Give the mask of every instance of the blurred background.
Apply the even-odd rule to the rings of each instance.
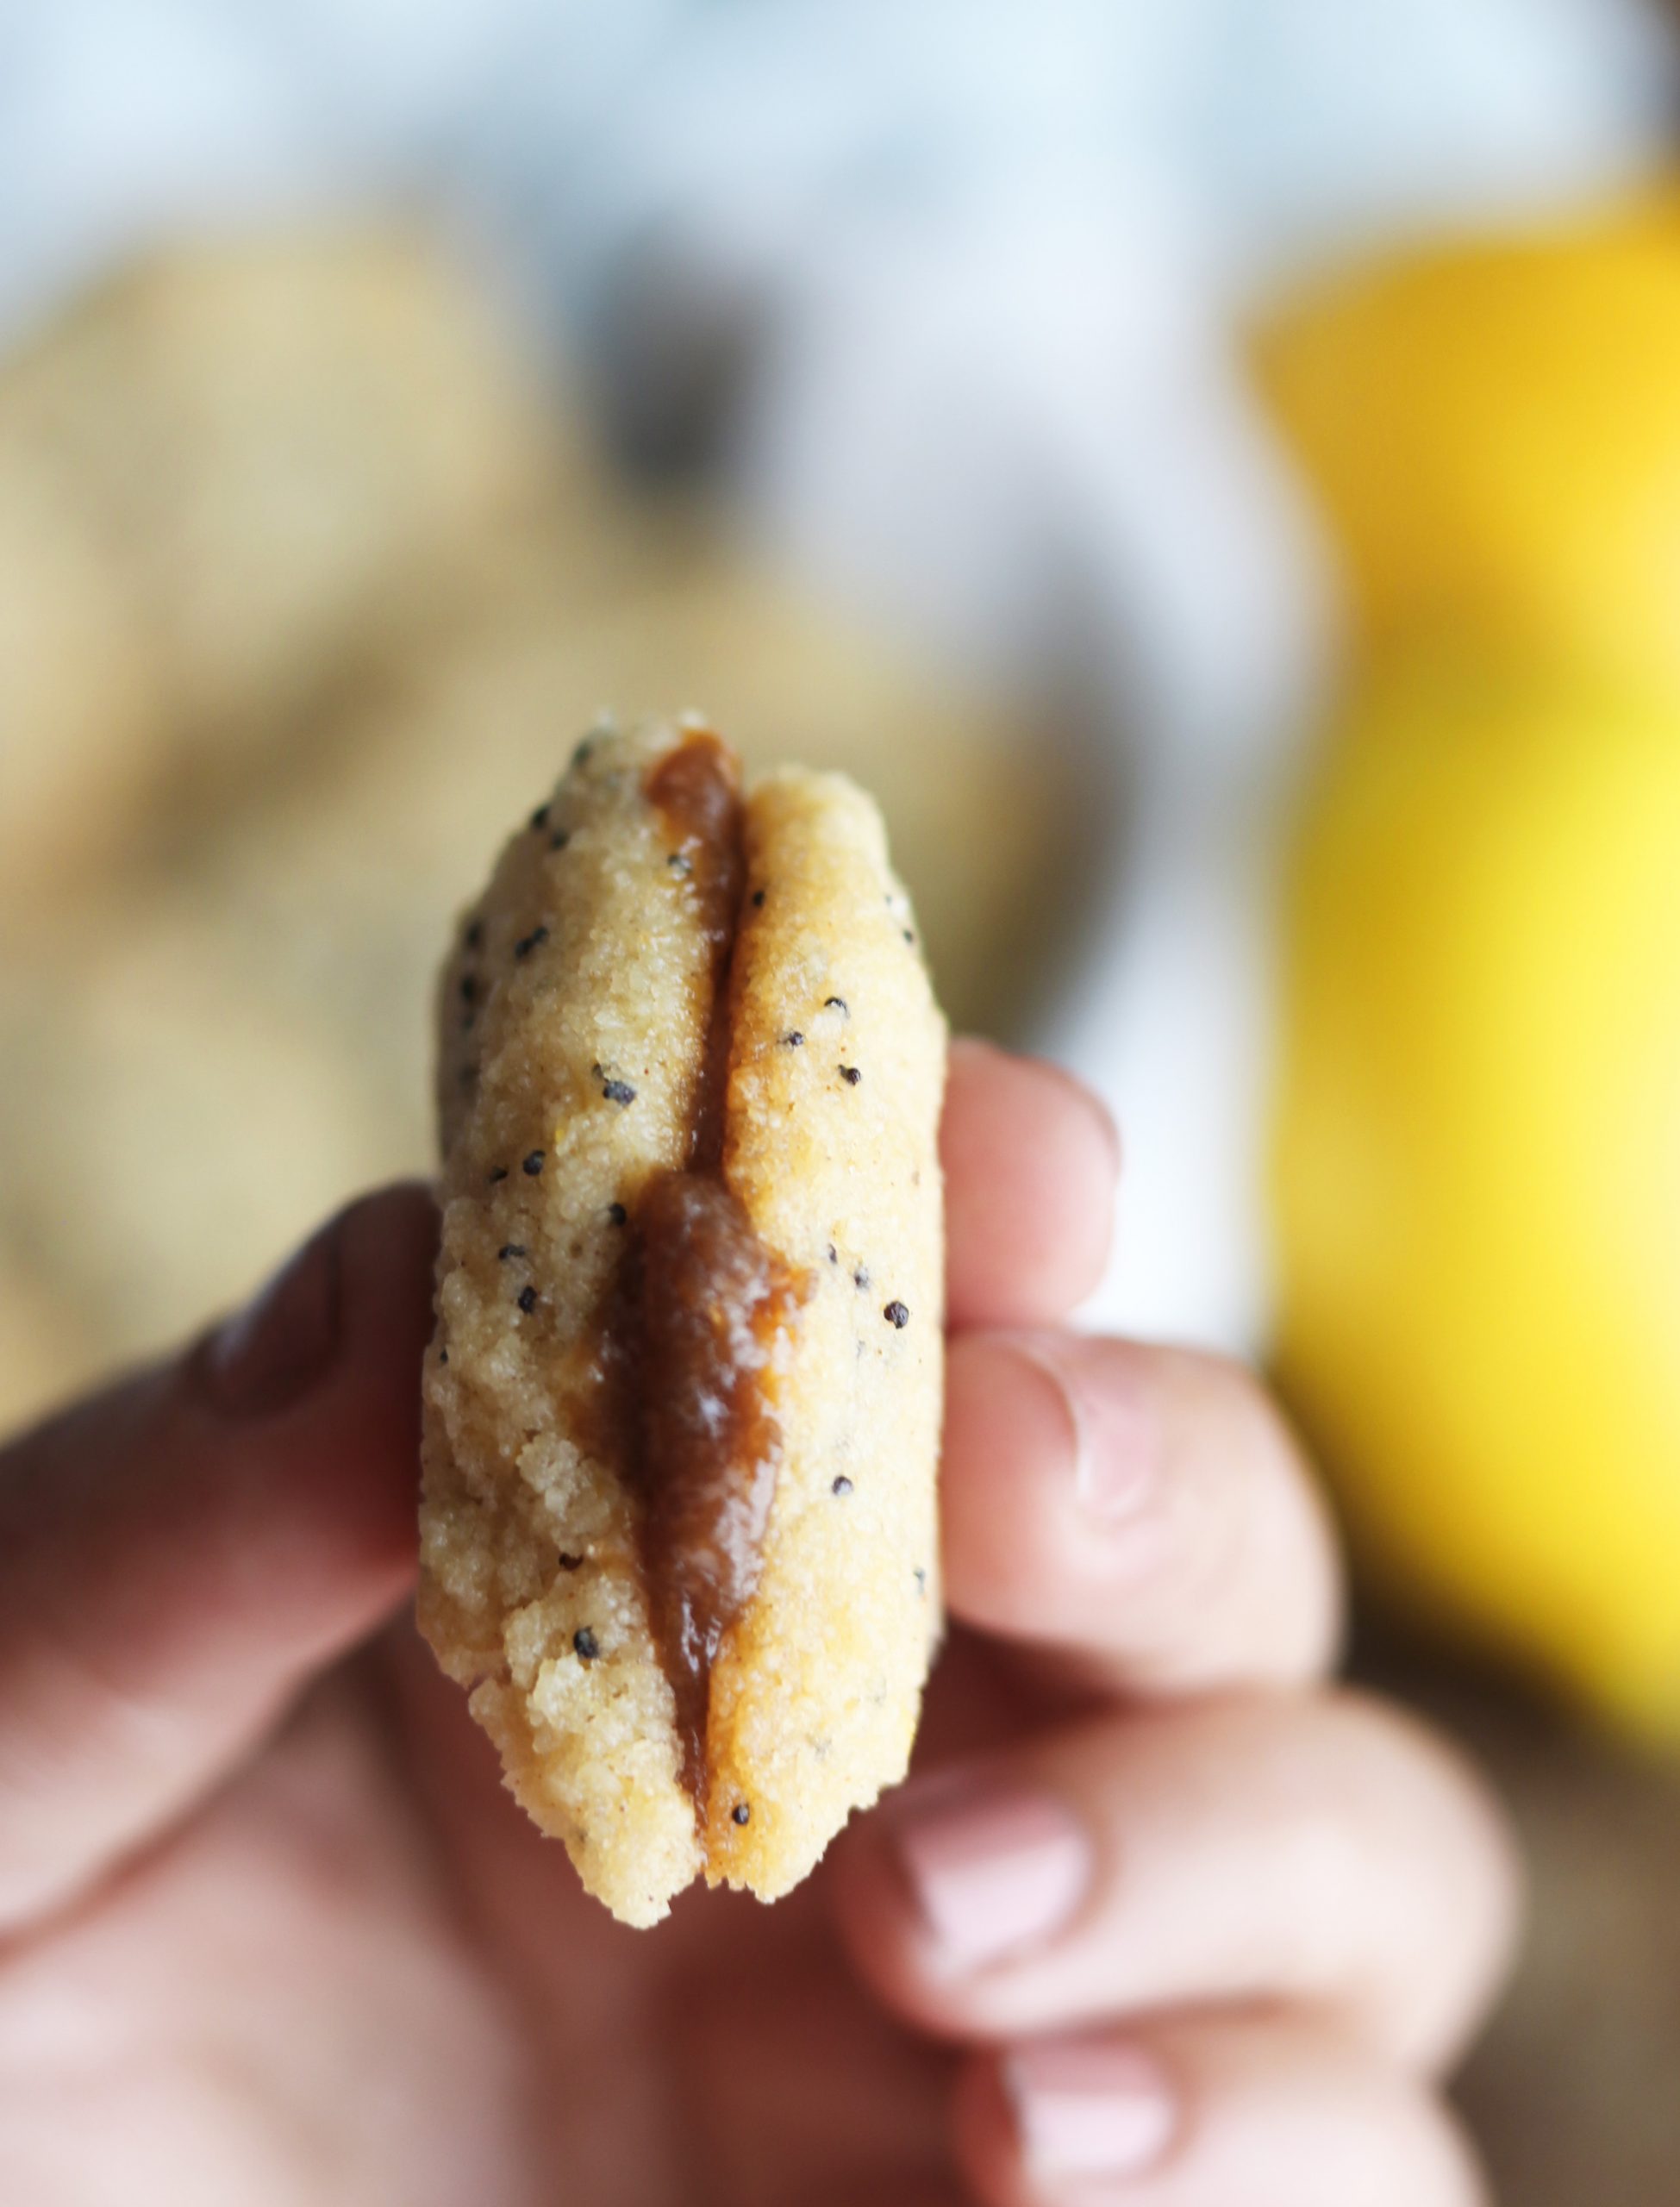
[[[428,1164],[428,991],[452,913],[596,716],[703,708],[749,755],[845,766],[881,796],[952,1019],[1059,1054],[1103,1089],[1129,1146],[1116,1257],[1092,1322],[1217,1343],[1269,1361],[1331,1476],[1361,1574],[1361,1668],[1453,1722],[1509,1791],[1535,1866],[1537,1932],[1517,1995],[1464,2087],[1507,2198],[1522,2207],[1680,2198],[1680,15],[1641,0],[0,0],[0,1416],[9,1423],[211,1315],[350,1190]]]

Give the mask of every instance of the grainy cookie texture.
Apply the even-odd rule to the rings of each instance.
[[[742,797],[734,759],[709,730],[688,722],[586,738],[554,794],[510,841],[446,965],[440,999],[444,1216],[434,1338],[427,1363],[421,1625],[501,1752],[509,1786],[541,1829],[564,1840],[587,1888],[628,1923],[653,1923],[696,1874],[774,1898],[807,1874],[846,1816],[904,1773],[940,1617],[935,1487],[942,1364],[942,1198],[936,1146],[946,1036],[874,804],[843,778],[784,770]]]

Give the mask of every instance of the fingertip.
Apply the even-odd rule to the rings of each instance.
[[[190,1349],[179,1367],[182,1383],[216,1419],[243,1425],[265,1425],[283,1419],[340,1383],[345,1367],[360,1368],[372,1349],[385,1363],[400,1360],[403,1344],[422,1341],[430,1329],[431,1283],[438,1229],[436,1205],[422,1183],[397,1183],[350,1203],[314,1233],[242,1306],[223,1320]]]
[[[956,2044],[972,2035],[963,1971],[948,1971],[938,1935],[924,1912],[901,1839],[900,1825],[907,1808],[913,1817],[925,1792],[938,1798],[945,1785],[939,1775],[915,1779],[842,1834],[826,1866],[831,1913],[852,1967],[876,1999],[903,2024],[937,2041]]]
[[[947,1190],[947,1293],[952,1325],[1039,1323],[1061,1318],[1096,1288],[1106,1265],[1121,1160],[1120,1141],[1113,1118],[1100,1098],[1071,1075],[1048,1063],[1010,1053],[979,1038],[959,1038],[952,1043],[940,1144]]]
[[[391,1182],[358,1197],[340,1214],[346,1230],[369,1245],[391,1253],[395,1261],[429,1265],[435,1254],[439,1231],[439,1208],[432,1185],[425,1179],[412,1177]]]
[[[1091,1677],[1150,1697],[1254,1685],[1296,1687],[1323,1676],[1340,1647],[1342,1579],[1327,1512],[1289,1429],[1253,1378],[1227,1359],[1051,1329],[969,1332],[949,1345],[941,1472],[941,1513],[946,1597],[953,1614],[980,1630],[1070,1656]]]
[[[1023,1599],[1041,1598],[1046,1589],[1060,1589],[1066,1549],[1083,1565],[1088,1543],[1066,1533],[1074,1515],[1076,1438],[1063,1393],[1010,1336],[977,1332],[952,1341],[947,1356],[941,1487],[941,1540],[946,1597],[954,1614],[981,1629],[1020,1632]]]
[[[376,1329],[395,1341],[426,1338],[431,1330],[433,1276],[439,1237],[439,1211],[431,1188],[417,1179],[394,1183],[356,1200],[341,1214],[337,1224],[351,1324],[357,1330]]]
[[[1008,2022],[993,2006],[991,1987],[1007,1984],[1009,1966],[1046,1948],[1080,1918],[1098,1883],[1100,1866],[1090,1829],[1068,1797],[1039,1780],[1030,1760],[1006,1758],[960,1762],[915,1777],[847,1834],[835,1857],[831,1895],[840,1935],[855,1968],[885,2007],[910,2026],[936,2037],[958,2041],[995,2038]]]
[[[416,1354],[429,1338],[433,1326],[434,1275],[440,1229],[438,1206],[430,1189],[422,1182],[404,1180],[359,1198],[340,1216],[337,1227],[344,1277],[347,1347],[352,1355],[375,1347],[396,1362],[405,1353]]]
[[[1342,2207],[1352,2198],[1378,2207],[1487,2207],[1487,2192],[1460,2127],[1439,2101],[1398,2070],[1308,2020],[1236,2015],[1162,2018],[1112,2031],[1037,2037],[975,2058],[960,2078],[953,2105],[953,2144],[959,2164],[984,2207],[1048,2207],[1048,2202],[1133,2200],[1155,2207],[1244,2198],[1289,2198],[1299,2207]]]
[[[433,1328],[433,1273],[440,1222],[434,1198],[424,1183],[406,1180],[375,1191],[351,1204],[337,1222],[343,1338],[324,1400],[306,1407],[309,1415],[340,1435],[338,1446],[315,1460],[307,1476],[320,1469],[333,1489],[324,1516],[344,1566],[387,1582],[391,1597],[403,1591],[415,1567],[422,1361]]]
[[[835,1842],[825,1867],[831,1910],[843,1944],[859,1976],[889,2008],[918,2025],[938,2027],[926,2004],[919,1998],[920,1972],[910,1954],[915,1935],[915,1903],[886,1831],[890,1801],[848,1827]]]
[[[1028,2207],[1048,2199],[1112,2198],[1111,2185],[1155,2200],[1161,2197],[1152,2179],[1170,2175],[1186,2129],[1181,2080],[1143,2039],[1046,2036],[976,2055],[965,2066],[953,2101],[953,2144],[959,2164],[986,2207]]]

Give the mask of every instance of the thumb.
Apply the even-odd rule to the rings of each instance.
[[[406,1594],[415,1570],[420,1361],[428,1334],[436,1211],[426,1191],[409,1184],[365,1197],[322,1229],[246,1310],[184,1354],[66,1410],[0,1454],[0,1929],[16,1925],[75,1891],[122,1852],[150,1836],[244,1754],[309,1674],[367,1633]]]

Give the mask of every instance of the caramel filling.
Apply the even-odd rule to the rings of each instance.
[[[698,1800],[703,1796],[711,1666],[726,1633],[756,1591],[783,1440],[765,1384],[778,1341],[800,1299],[786,1271],[755,1235],[741,1204],[719,1174],[689,1172],[664,1174],[650,1184],[634,1213],[641,1274],[636,1385],[640,1406],[634,1476],[642,1498],[642,1554],[655,1635],[676,1697],[686,1782]]]
[[[688,737],[650,772],[646,786],[671,837],[671,861],[698,901],[712,957],[712,1008],[685,1167],[653,1174],[634,1202],[620,1297],[620,1460],[640,1504],[640,1550],[653,1631],[676,1697],[685,1783],[703,1810],[711,1667],[726,1634],[756,1591],[782,1445],[770,1379],[779,1345],[802,1300],[802,1283],[759,1239],[723,1171],[724,1116],[730,1035],[729,968],[746,887],[738,763],[717,736],[700,732]]]

